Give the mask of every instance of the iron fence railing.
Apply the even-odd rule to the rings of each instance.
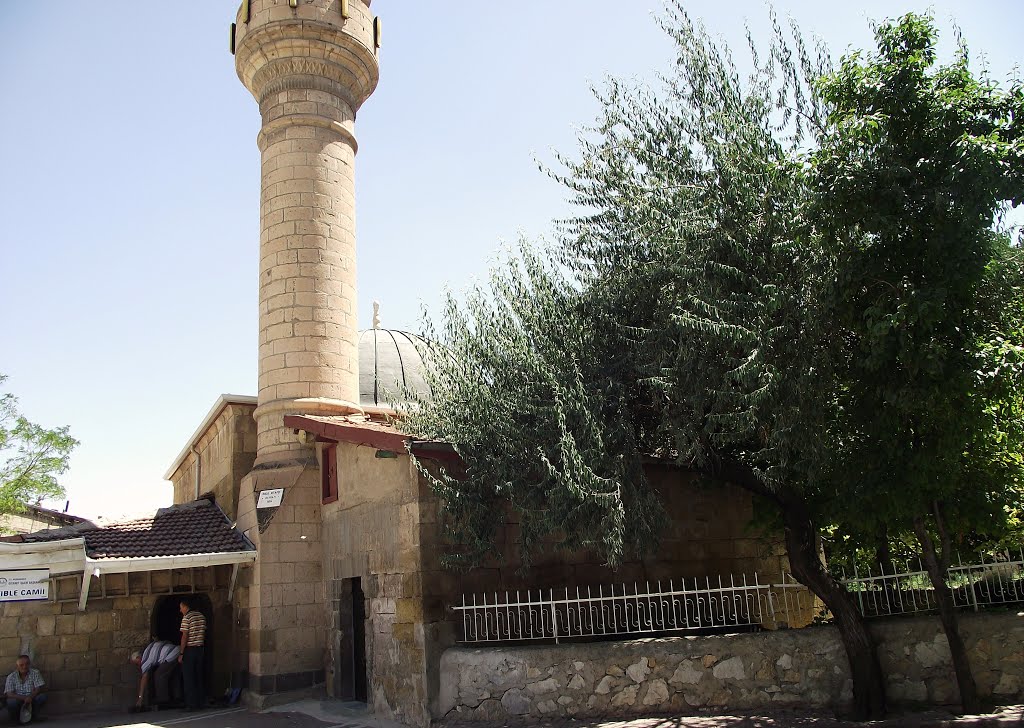
[[[903,570],[897,571],[892,565],[887,569],[881,565],[874,574],[869,570],[867,575],[856,573],[850,578],[844,572],[842,582],[857,600],[861,613],[867,617],[936,611],[938,607],[935,592],[920,559],[903,563]],[[1024,548],[1016,554],[1006,551],[994,555],[981,554],[979,562],[966,564],[958,557],[957,564],[949,568],[946,582],[951,589],[955,606],[977,611],[981,608],[1024,601]]]
[[[452,608],[462,616],[463,642],[485,642],[515,640],[555,640],[702,630],[726,627],[735,628],[758,625],[775,619],[775,596],[769,584],[761,584],[755,574],[751,583],[744,577],[727,579],[660,582],[606,587],[506,592],[465,596],[461,605]]]
[[[777,583],[766,583],[756,573],[749,577],[721,577],[639,584],[496,592],[464,595],[461,604],[452,608],[462,623],[462,643],[548,640],[553,642],[660,634],[803,626],[829,616],[820,601],[787,572]],[[838,577],[855,598],[864,617],[930,612],[937,609],[935,594],[925,570],[917,563],[917,569],[892,570]],[[1015,555],[1007,553],[982,558],[979,563],[958,564],[949,569],[948,579],[957,607],[978,609],[983,607],[1024,601],[1024,549]]]

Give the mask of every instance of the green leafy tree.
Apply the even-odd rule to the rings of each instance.
[[[914,533],[936,592],[965,710],[974,711],[979,705],[946,576],[957,538],[998,535],[1005,525],[1010,494],[1021,479],[1021,442],[1014,382],[1020,381],[1020,254],[994,226],[1003,206],[1024,201],[1024,88],[1017,82],[1004,92],[985,75],[972,73],[965,44],[951,65],[936,65],[937,30],[928,16],[911,15],[875,27],[876,52],[849,54],[835,72],[822,78],[818,88],[829,111],[826,130],[810,160],[814,205],[809,214],[838,275],[828,297],[828,315],[836,320],[833,361],[840,362],[837,416],[830,431],[833,469],[826,476],[836,489],[837,521],[846,515],[846,532]]]
[[[69,435],[67,426],[47,429],[32,422],[19,412],[17,398],[10,393],[0,394],[0,513],[18,513],[27,505],[48,498],[58,498],[64,496],[64,490],[56,478],[67,470],[71,452],[79,443]],[[0,375],[0,385],[6,380],[6,376]]]
[[[978,388],[986,399],[985,415],[990,425],[988,432],[996,442],[995,454],[1006,477],[1005,488],[1007,496],[1003,505],[1005,517],[994,520],[1001,527],[994,533],[989,533],[988,545],[998,550],[1019,549],[1024,542],[1024,248],[1019,244],[1012,248],[1002,248],[998,257],[991,265],[985,282],[987,289],[984,300],[991,303],[987,314],[993,323],[991,333],[982,343],[979,356],[981,363],[978,369]]]

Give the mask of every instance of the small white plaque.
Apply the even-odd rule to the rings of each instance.
[[[276,507],[281,505],[284,492],[282,487],[277,489],[268,489],[259,492],[257,504],[257,508],[263,508]]]
[[[44,600],[48,599],[49,577],[49,569],[34,569],[32,570],[8,570],[0,571],[0,602],[15,601]]]

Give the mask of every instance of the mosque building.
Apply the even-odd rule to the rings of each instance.
[[[779,573],[786,561],[780,541],[750,530],[754,504],[741,489],[702,489],[673,468],[651,465],[650,479],[663,495],[674,522],[656,559],[625,564],[612,573],[594,555],[553,553],[538,560],[529,574],[520,574],[514,522],[501,532],[503,559],[465,574],[446,571],[438,499],[409,454],[430,467],[458,464],[457,454],[444,443],[417,441],[398,431],[388,392],[424,386],[415,336],[374,326],[360,333],[356,326],[355,118],[378,84],[381,25],[368,0],[243,0],[230,31],[237,76],[255,98],[263,124],[256,141],[261,157],[258,389],[256,397],[221,395],[165,475],[173,483],[174,503],[151,518],[109,525],[78,524],[0,540],[0,563],[4,569],[47,570],[49,594],[46,601],[0,602],[0,663],[27,651],[50,678],[53,703],[66,708],[128,703],[133,685],[126,657],[152,636],[176,638],[176,599],[190,594],[209,620],[208,677],[211,695],[239,693],[256,707],[315,693],[365,702],[376,715],[422,726],[437,717],[441,654],[459,638],[450,608],[465,593],[718,574]]]

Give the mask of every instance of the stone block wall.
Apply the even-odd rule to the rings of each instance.
[[[416,725],[429,724],[426,649],[422,591],[423,557],[420,540],[420,478],[408,456],[377,458],[375,449],[342,443],[336,447],[338,462],[338,501],[323,506],[325,586],[327,592],[328,650],[327,686],[329,694],[340,698],[352,678],[351,637],[346,621],[352,614],[352,580],[358,578],[363,595],[366,670],[368,678],[368,701],[377,716]]]
[[[213,493],[217,503],[231,520],[237,517],[238,496],[241,479],[251,470],[256,454],[256,423],[253,418],[254,404],[229,402],[221,411],[195,444],[199,454],[200,494]],[[171,476],[174,504],[189,502],[195,498],[196,453],[189,453]]]
[[[512,513],[496,537],[502,556],[466,574],[456,575],[441,570],[439,557],[445,548],[438,534],[436,498],[429,491],[424,494],[423,540],[438,546],[425,553],[430,579],[444,585],[434,590],[452,603],[463,593],[502,592],[508,589],[533,589],[639,583],[687,579],[734,575],[739,581],[744,575],[752,582],[756,573],[763,582],[778,582],[789,564],[781,534],[768,532],[756,522],[753,500],[749,493],[728,484],[703,485],[692,475],[668,467],[648,466],[648,477],[661,496],[669,515],[669,525],[654,556],[625,562],[613,570],[605,566],[597,555],[585,551],[567,552],[553,545],[547,551],[536,556],[529,571],[522,574],[519,550],[519,525]]]
[[[0,514],[0,535],[28,533],[65,527],[74,525],[82,520],[75,517],[69,516],[33,506],[27,506],[23,512]]]
[[[18,654],[28,654],[48,684],[50,708],[55,713],[112,708],[120,710],[134,702],[139,676],[138,669],[127,661],[131,652],[146,645],[153,627],[153,610],[160,600],[195,592],[206,594],[213,608],[210,623],[217,633],[211,636],[211,644],[216,647],[208,691],[211,696],[222,693],[232,677],[227,659],[230,638],[231,611],[227,601],[227,585],[230,578],[230,566],[129,574],[108,574],[91,580],[90,595],[85,612],[78,611],[81,575],[57,578],[51,584],[51,601],[0,602],[0,664],[4,675],[12,671]]]
[[[378,457],[374,448],[341,443],[337,445],[338,500],[321,505],[319,466],[260,468],[244,478],[239,498],[238,525],[257,545],[261,558],[239,581],[237,601],[243,660],[248,666],[248,687],[255,697],[324,684],[329,695],[348,698],[354,676],[352,613],[355,583],[361,588],[368,701],[377,716],[425,726],[440,698],[439,666],[443,652],[456,642],[455,620],[448,608],[464,593],[528,586],[532,588],[704,576],[719,568],[725,573],[771,572],[774,579],[786,561],[780,543],[752,527],[753,505],[744,492],[682,482],[679,473],[667,469],[652,474],[677,522],[655,560],[627,564],[615,572],[602,567],[594,554],[551,551],[526,575],[515,573],[519,566],[516,539],[517,524],[509,521],[502,534],[507,563],[461,575],[442,568],[442,555],[447,547],[440,526],[437,497],[406,455]],[[284,487],[285,497],[279,508],[256,512],[255,493],[271,487]]]
[[[495,648],[452,648],[441,659],[440,699],[435,708],[435,718],[485,720],[530,720],[563,717],[626,717],[644,714],[671,713],[679,715],[705,710],[754,710],[772,706],[838,709],[849,707],[853,691],[846,658],[837,630],[830,625],[801,629],[733,635],[647,639],[619,642]],[[936,616],[878,620],[872,624],[892,704],[951,704],[958,698],[946,640]],[[1024,613],[994,612],[963,615],[961,624],[980,694],[1010,704],[1024,698]]]
[[[320,510],[320,480],[318,464],[310,452],[310,460],[276,468],[255,470],[244,477],[239,494],[237,526],[252,540],[259,553],[257,561],[241,577],[234,602],[239,615],[240,639],[236,659],[246,667],[244,681],[255,704],[260,705],[269,694],[312,689],[323,685],[325,630]],[[285,492],[280,507],[257,510],[256,503],[260,490],[283,488]]]

